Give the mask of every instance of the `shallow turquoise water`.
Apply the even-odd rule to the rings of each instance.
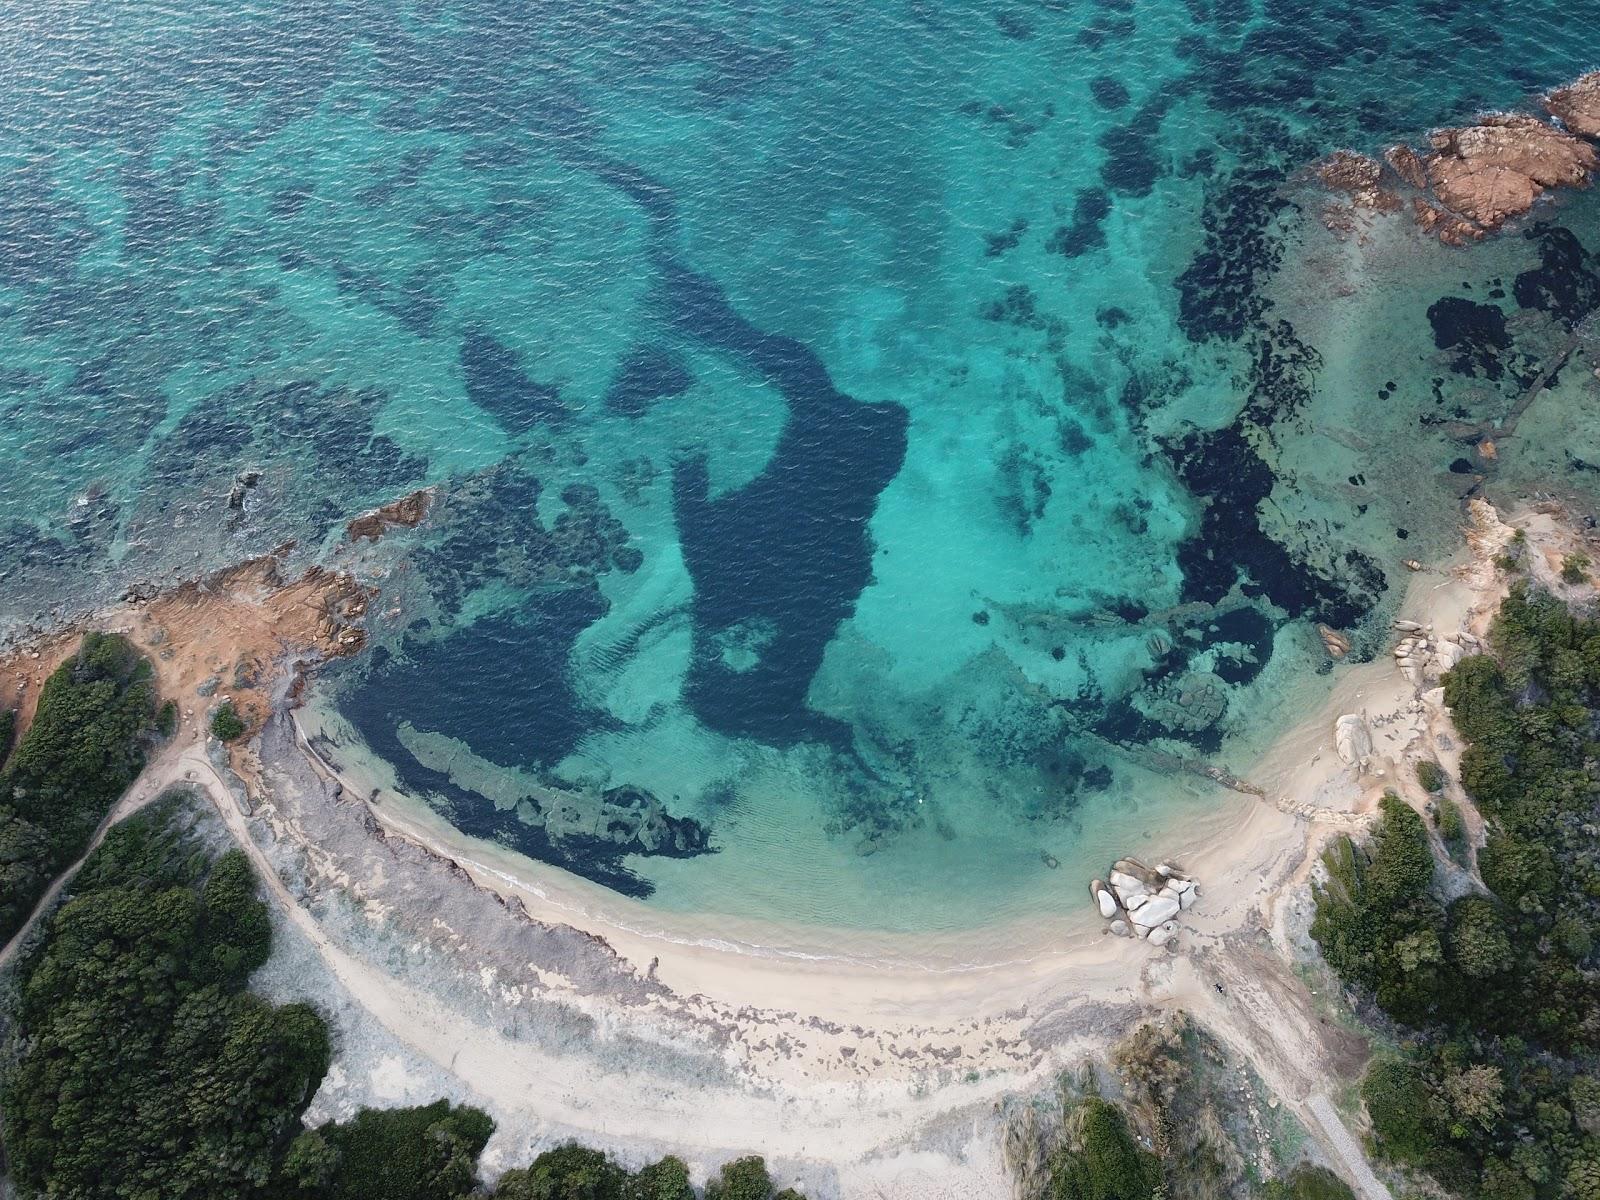
[[[1580,240],[1534,231],[1456,254],[1380,229],[1365,251],[1327,237],[1296,171],[1341,144],[1374,148],[1485,106],[1512,106],[1589,66],[1599,4],[1174,3],[502,5],[62,4],[19,9],[0,32],[0,398],[0,582],[13,621],[298,538],[311,553],[349,513],[428,482],[446,487],[437,520],[389,589],[378,654],[327,682],[345,712],[412,790],[463,826],[655,902],[888,928],[954,925],[1022,909],[1111,846],[1218,802],[1171,755],[1245,764],[1327,681],[1312,621],[1350,629],[1369,653],[1405,557],[1430,557],[1454,544],[1462,453],[1440,422],[1501,411],[1595,293],[1596,203],[1580,196],[1540,215]],[[1593,387],[1572,370],[1505,453],[1490,488],[1588,493],[1600,437],[1585,421]],[[1446,295],[1501,312],[1507,332],[1485,360],[1451,345]],[[242,469],[263,472],[238,510],[224,500]]]

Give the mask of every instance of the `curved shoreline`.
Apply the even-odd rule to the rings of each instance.
[[[998,1148],[1003,1105],[1087,1054],[1098,1054],[1155,1011],[1184,1008],[1254,1068],[1332,1157],[1339,1155],[1339,1123],[1319,1101],[1349,1067],[1349,1035],[1330,1026],[1294,968],[1302,952],[1308,880],[1327,835],[1360,828],[1383,789],[1416,790],[1410,764],[1450,727],[1437,701],[1389,657],[1345,668],[1317,707],[1253,765],[1267,798],[1240,800],[1197,837],[1193,826],[1170,831],[1191,844],[1181,861],[1204,891],[1168,947],[1103,934],[1082,879],[1062,877],[1062,910],[1052,918],[946,933],[873,935],[885,953],[862,954],[863,935],[756,925],[707,914],[665,913],[423,820],[408,806],[372,796],[360,770],[329,772],[298,727],[296,674],[274,673],[262,737],[232,750],[233,779],[207,756],[202,721],[189,711],[178,740],[139,781],[142,796],[167,783],[198,782],[262,872],[277,908],[316,947],[323,969],[402,1044],[481,1100],[519,1147],[574,1135],[630,1159],[671,1150],[698,1164],[756,1150],[808,1174],[811,1195],[858,1195],[886,1186],[889,1200],[925,1195],[927,1175],[962,1179],[969,1195],[997,1194],[1005,1186]],[[1467,547],[1445,570],[1413,576],[1401,616],[1480,633],[1506,585],[1491,561],[1511,529],[1478,502]],[[264,597],[217,596],[182,614],[195,641],[154,664],[168,694],[189,695],[218,638],[208,605],[262,606]],[[130,607],[102,617],[145,646],[172,650],[173,614]],[[1334,752],[1333,717],[1363,711],[1373,725],[1371,758],[1349,765]],[[269,596],[251,655],[278,644],[277,662],[292,667],[305,655],[270,618]],[[1528,538],[1559,570],[1562,526],[1533,514]]]

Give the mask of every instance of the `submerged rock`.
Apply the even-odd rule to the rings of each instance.
[[[1413,199],[1413,215],[1424,232],[1435,235],[1446,245],[1461,246],[1470,241],[1480,240],[1486,235],[1484,230],[1462,218],[1418,197]]]
[[[1340,659],[1347,655],[1351,648],[1351,641],[1347,636],[1325,624],[1318,623],[1316,627],[1319,636],[1330,658]]]
[[[1391,189],[1385,186],[1383,165],[1371,157],[1348,150],[1338,150],[1319,162],[1314,169],[1321,182],[1329,189],[1347,194],[1355,208],[1373,211],[1395,211],[1401,207],[1400,197]]]

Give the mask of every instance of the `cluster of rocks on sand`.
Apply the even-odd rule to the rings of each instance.
[[[1113,865],[1108,882],[1097,878],[1091,882],[1090,892],[1102,916],[1110,922],[1109,931],[1118,936],[1135,936],[1159,946],[1167,944],[1179,931],[1177,916],[1190,908],[1198,897],[1198,886],[1192,878],[1169,863],[1162,862],[1151,869],[1132,857],[1118,859]]]
[[[1403,143],[1390,147],[1380,159],[1343,149],[1316,164],[1315,173],[1326,187],[1347,197],[1348,206],[1331,206],[1323,216],[1329,227],[1341,231],[1353,228],[1356,212],[1396,212],[1408,206],[1419,226],[1452,246],[1479,239],[1529,210],[1550,188],[1586,186],[1600,166],[1600,157],[1590,140],[1600,140],[1600,74],[1597,70],[1543,97],[1543,106],[1559,125],[1530,114],[1483,114],[1470,125],[1433,131],[1423,153]]]
[[[1396,620],[1393,627],[1400,636],[1392,653],[1404,678],[1416,688],[1428,687],[1420,699],[1435,708],[1443,707],[1444,695],[1440,682],[1442,676],[1465,657],[1483,651],[1482,642],[1474,635],[1465,631],[1440,635],[1431,626],[1408,620]],[[1364,714],[1348,713],[1336,718],[1334,730],[1335,751],[1342,762],[1353,765],[1363,766],[1373,753],[1372,731]]]

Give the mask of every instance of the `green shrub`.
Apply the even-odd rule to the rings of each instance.
[[[1136,1145],[1119,1108],[1103,1099],[1089,1098],[1072,1116],[1076,1134],[1053,1156],[1049,1165],[1049,1200],[1151,1200],[1161,1179],[1160,1165],[1155,1156]]]
[[[426,1106],[388,1110],[364,1109],[348,1122],[326,1124],[297,1138],[283,1161],[286,1177],[300,1185],[302,1194],[321,1200],[464,1200],[476,1187],[477,1158],[493,1130],[493,1121],[480,1110],[441,1099]]]
[[[629,1179],[624,1189],[625,1200],[694,1200],[694,1193],[691,1185],[687,1166],[682,1160],[674,1156],[669,1156],[643,1168]]]
[[[1448,942],[1452,961],[1465,976],[1472,979],[1483,979],[1509,969],[1515,961],[1508,933],[1498,907],[1492,900],[1481,896],[1466,896],[1455,901],[1448,910],[1449,926]]]
[[[246,732],[246,725],[234,708],[231,702],[224,702],[214,713],[209,727],[213,735],[223,742],[231,742]]]
[[[1443,770],[1438,763],[1430,759],[1423,759],[1416,764],[1416,775],[1421,786],[1429,793],[1438,793],[1444,788],[1447,782],[1447,778]]]
[[[175,701],[169,699],[162,703],[157,715],[155,725],[157,731],[162,737],[170,738],[176,733],[178,726],[178,708]]]
[[[501,1200],[624,1200],[626,1185],[630,1182],[627,1173],[604,1153],[572,1142],[539,1155],[529,1167],[505,1172],[497,1184],[494,1195]]]
[[[1377,1058],[1370,1064],[1362,1080],[1361,1091],[1377,1143],[1386,1156],[1405,1162],[1420,1163],[1426,1160],[1438,1139],[1430,1113],[1430,1096],[1421,1072],[1409,1062],[1392,1058]]]
[[[1589,556],[1581,552],[1576,552],[1566,556],[1563,561],[1561,573],[1562,580],[1570,585],[1576,585],[1585,581],[1587,569],[1592,565]]]
[[[1351,1188],[1325,1167],[1301,1163],[1285,1178],[1268,1182],[1260,1191],[1261,1200],[1357,1200]]]
[[[731,1161],[723,1166],[717,1175],[708,1180],[705,1191],[705,1200],[773,1200],[773,1185],[763,1158],[759,1156],[750,1156]]]
[[[1465,844],[1466,836],[1465,820],[1458,804],[1450,797],[1440,797],[1436,803],[1436,824],[1442,840],[1451,848]]]
[[[0,710],[0,767],[4,766],[10,752],[14,735],[17,713],[12,709]]]

